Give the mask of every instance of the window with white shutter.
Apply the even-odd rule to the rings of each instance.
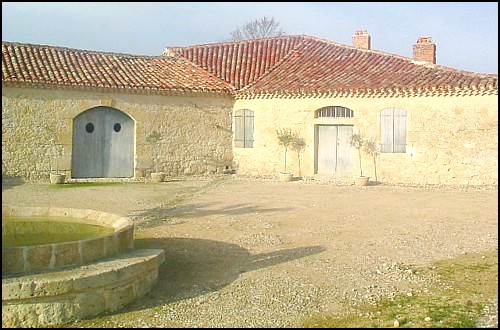
[[[234,142],[235,147],[253,148],[253,143],[254,121],[254,112],[247,109],[235,111],[234,122],[235,126],[234,137]]]
[[[381,110],[380,114],[381,136],[381,153],[406,153],[406,126],[407,110],[400,108],[392,107]]]

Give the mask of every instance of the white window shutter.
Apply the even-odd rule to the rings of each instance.
[[[387,108],[382,110],[380,114],[381,132],[381,153],[393,153],[393,133],[394,129],[393,124],[393,113],[392,108]]]
[[[398,153],[406,153],[406,116],[407,118],[406,110],[399,108],[393,108],[394,124],[394,145],[393,152]]]

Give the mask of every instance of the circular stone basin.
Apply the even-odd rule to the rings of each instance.
[[[78,218],[52,217],[16,217],[11,216],[2,218],[2,247],[6,247],[39,245],[59,243],[91,239],[108,234],[113,232],[113,228],[97,224],[91,224]]]
[[[11,207],[2,209],[2,275],[26,274],[47,271],[91,263],[98,260],[117,255],[133,248],[133,223],[128,218],[116,215],[93,210],[43,207]]]

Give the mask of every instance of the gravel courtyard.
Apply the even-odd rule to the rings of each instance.
[[[498,249],[498,187],[475,188],[420,187],[377,185],[360,187],[313,180],[285,182],[234,176],[215,176],[180,179],[159,183],[130,183],[74,187],[58,187],[48,184],[2,184],[2,206],[11,205],[87,208],[126,215],[135,222],[135,246],[142,248],[164,248],[167,257],[160,270],[158,283],[148,296],[126,308],[110,315],[69,325],[73,327],[244,327],[297,327],[304,318],[319,313],[342,313],[363,302],[371,302],[400,293],[417,294],[439,279],[422,276],[414,268],[428,266],[432,261],[447,259],[467,253],[493,251]]]

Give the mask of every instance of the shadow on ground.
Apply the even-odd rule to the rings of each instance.
[[[190,203],[179,206],[175,205],[169,205],[153,208],[127,215],[135,222],[138,228],[150,228],[174,223],[178,224],[186,221],[191,218],[207,217],[217,215],[228,215],[259,214],[274,212],[284,212],[292,210],[291,208],[264,208],[246,203],[235,204],[224,206],[218,206],[218,202],[210,203]]]
[[[13,188],[13,187],[21,185],[25,183],[23,179],[19,177],[7,175],[2,174],[2,192],[5,190]]]
[[[200,239],[176,238],[161,238],[157,239],[138,239],[134,241],[135,248],[165,249],[165,260],[159,269],[158,281],[149,294],[143,298],[133,303],[120,312],[124,312],[151,308],[163,304],[191,298],[221,289],[237,279],[241,274],[316,254],[326,250],[323,246],[312,246],[288,249],[260,254],[254,254],[237,245],[219,241]]]
[[[369,186],[373,186],[382,185],[382,182],[378,181],[371,181],[371,179],[368,183]]]

